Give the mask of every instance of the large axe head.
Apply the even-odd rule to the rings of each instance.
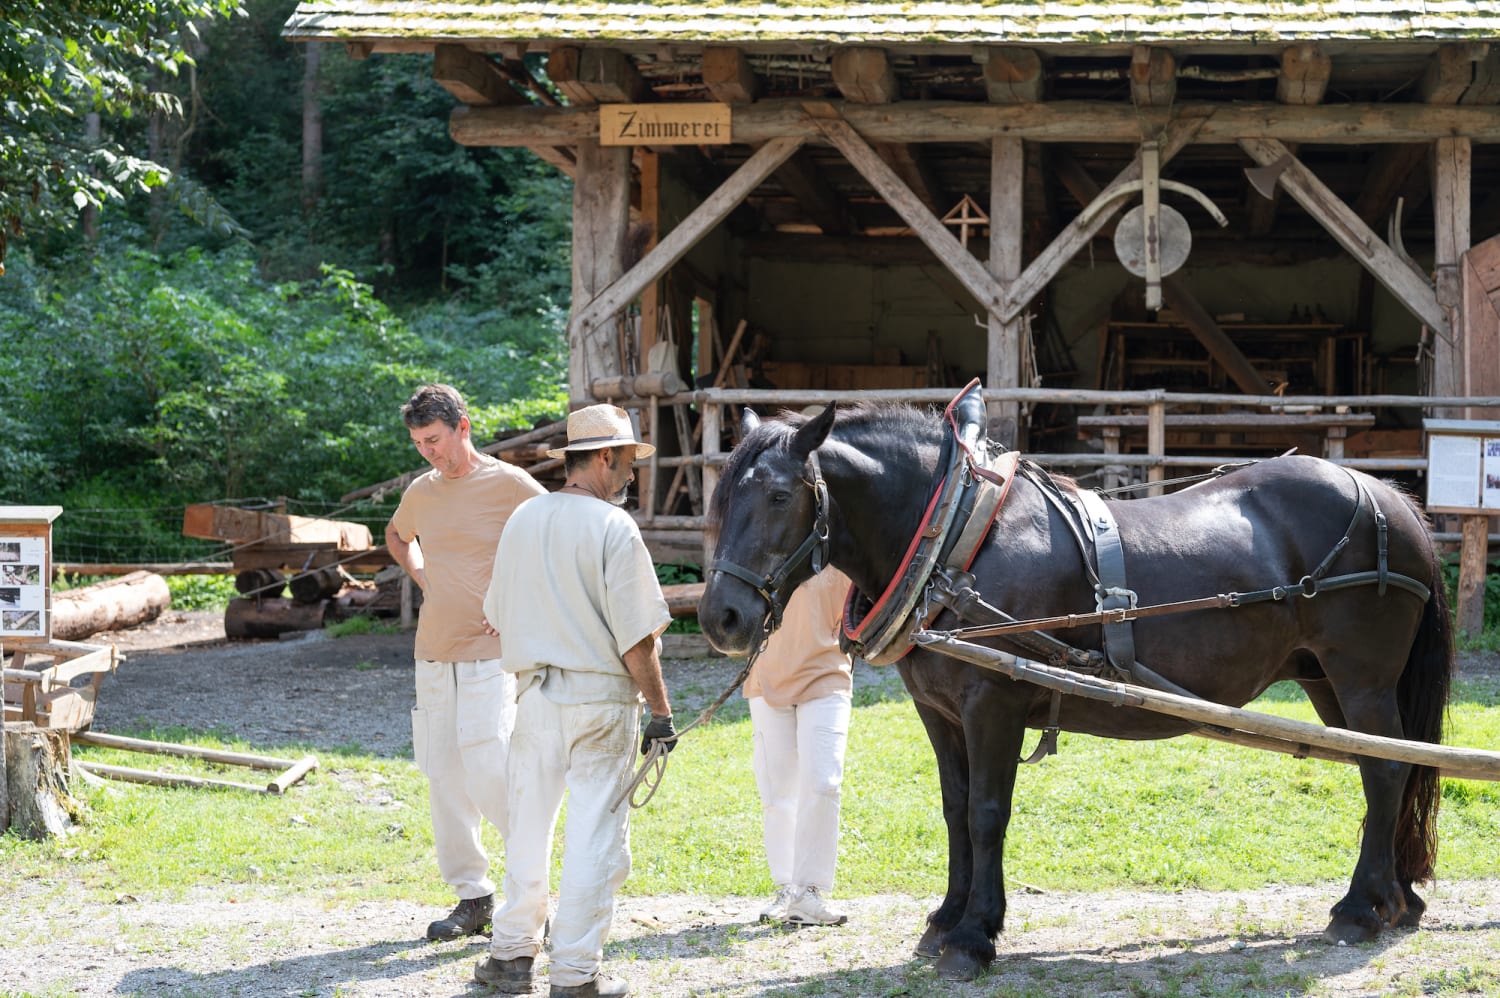
[[[1293,157],[1288,154],[1269,164],[1245,169],[1244,172],[1254,189],[1263,197],[1267,199],[1273,198],[1275,189],[1280,177],[1293,162]]]

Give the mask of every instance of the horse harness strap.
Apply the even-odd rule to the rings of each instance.
[[[1083,520],[1093,532],[1095,557],[1097,562],[1097,580],[1095,586],[1096,610],[1134,610],[1138,603],[1137,594],[1126,587],[1126,574],[1123,547],[1114,517],[1107,502],[1095,492],[1082,489],[1076,494],[1084,513]],[[1119,619],[1103,623],[1104,650],[1111,664],[1118,670],[1128,674],[1135,664],[1133,628],[1130,616],[1122,615]]]

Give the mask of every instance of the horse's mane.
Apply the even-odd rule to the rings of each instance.
[[[903,403],[858,403],[840,407],[830,437],[863,450],[878,446],[889,449],[893,441],[908,443],[935,442],[940,438],[941,425],[935,413]],[[797,431],[814,418],[787,411],[777,417],[763,420],[731,453],[721,471],[720,483],[737,482],[745,471],[764,453],[788,450]],[[707,515],[706,530],[710,546],[715,544],[727,510],[731,488],[721,487],[715,490]]]

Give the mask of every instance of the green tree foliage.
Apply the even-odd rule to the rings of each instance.
[[[4,128],[0,130],[0,258],[3,262],[8,233],[16,236],[30,227],[45,229],[69,225],[83,207],[118,199],[127,191],[162,186],[171,175],[165,167],[110,139],[86,142],[85,116],[91,112],[124,118],[143,109],[176,110],[177,99],[148,85],[153,75],[174,76],[189,60],[185,43],[196,34],[198,24],[237,10],[237,0],[11,0],[0,23],[0,105],[4,110]]]

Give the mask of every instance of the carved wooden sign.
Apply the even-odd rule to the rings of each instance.
[[[635,145],[706,145],[729,144],[731,140],[731,110],[728,105],[715,103],[696,104],[603,104],[599,106],[600,144],[606,146]]]

